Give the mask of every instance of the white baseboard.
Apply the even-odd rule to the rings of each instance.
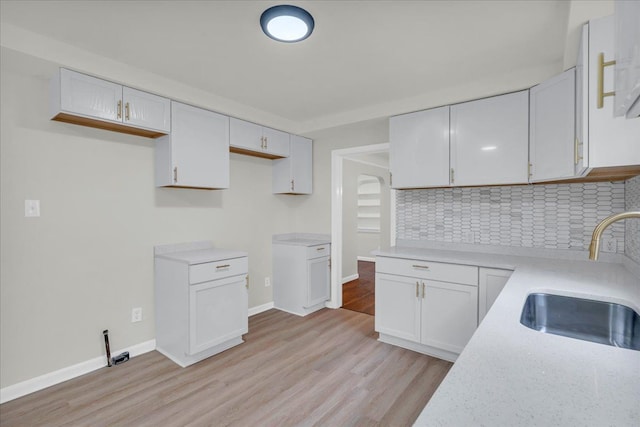
[[[270,302],[268,303],[257,306],[249,308],[248,312],[248,316],[251,317],[252,316],[274,308],[274,302]]]
[[[369,257],[361,256],[357,256],[357,260],[360,261],[374,262],[375,264],[375,257]]]
[[[26,395],[91,372],[106,366],[106,356],[100,356],[95,358],[67,367],[0,389],[0,404],[7,402]],[[112,352],[113,355],[117,355],[128,350],[131,358],[154,350],[156,346],[155,339],[153,339],[130,347]]]
[[[342,278],[342,284],[344,284],[353,280],[355,280],[359,278],[359,276],[358,274],[355,274],[345,277]]]

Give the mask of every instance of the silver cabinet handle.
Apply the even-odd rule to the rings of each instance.
[[[429,266],[419,265],[412,265],[413,268],[424,269],[428,270],[429,268]]]

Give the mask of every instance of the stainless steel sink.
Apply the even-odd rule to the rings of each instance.
[[[620,304],[542,293],[529,294],[523,308],[520,323],[529,328],[546,333],[558,335],[640,351],[640,315],[632,309]]]

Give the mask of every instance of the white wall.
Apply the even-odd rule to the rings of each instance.
[[[272,301],[271,289],[262,285],[264,277],[271,276],[271,238],[273,234],[298,231],[330,233],[330,152],[334,149],[387,141],[387,120],[357,124],[306,135],[314,139],[314,194],[310,196],[272,195],[271,190],[271,160],[231,154],[231,189],[222,191],[154,188],[154,140],[48,120],[49,80],[58,64],[1,48],[0,220],[0,388],[5,387],[104,355],[102,330],[109,328],[112,348],[124,348],[154,339],[153,274],[153,245],[211,239],[216,246],[247,251],[252,285],[249,292],[249,307],[258,306]],[[24,199],[40,199],[42,216],[38,218],[24,218]],[[143,307],[143,322],[132,324],[130,319],[132,307]],[[177,84],[168,96],[190,102],[189,93],[180,91]],[[215,105],[200,105],[216,110]]]
[[[155,189],[154,184],[154,141],[145,138],[51,121],[48,114],[48,78],[56,65],[2,49],[1,64],[1,187],[0,386],[4,387],[104,354],[102,330],[109,328],[112,348],[125,348],[154,338],[153,245],[211,239],[216,246],[248,251],[252,284],[249,294],[249,307],[257,306],[272,301],[271,289],[262,285],[264,276],[271,276],[271,238],[274,233],[292,232],[298,198],[271,194],[271,160],[231,154],[231,189],[222,191],[175,189]],[[24,199],[40,199],[42,216],[38,218],[24,218]],[[143,307],[143,322],[132,324],[130,319],[132,307]]]

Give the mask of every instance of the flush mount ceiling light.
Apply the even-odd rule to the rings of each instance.
[[[290,43],[301,41],[310,36],[314,28],[314,19],[306,10],[292,5],[278,5],[265,10],[262,14],[260,20],[260,24],[264,33],[269,37],[278,41]]]

